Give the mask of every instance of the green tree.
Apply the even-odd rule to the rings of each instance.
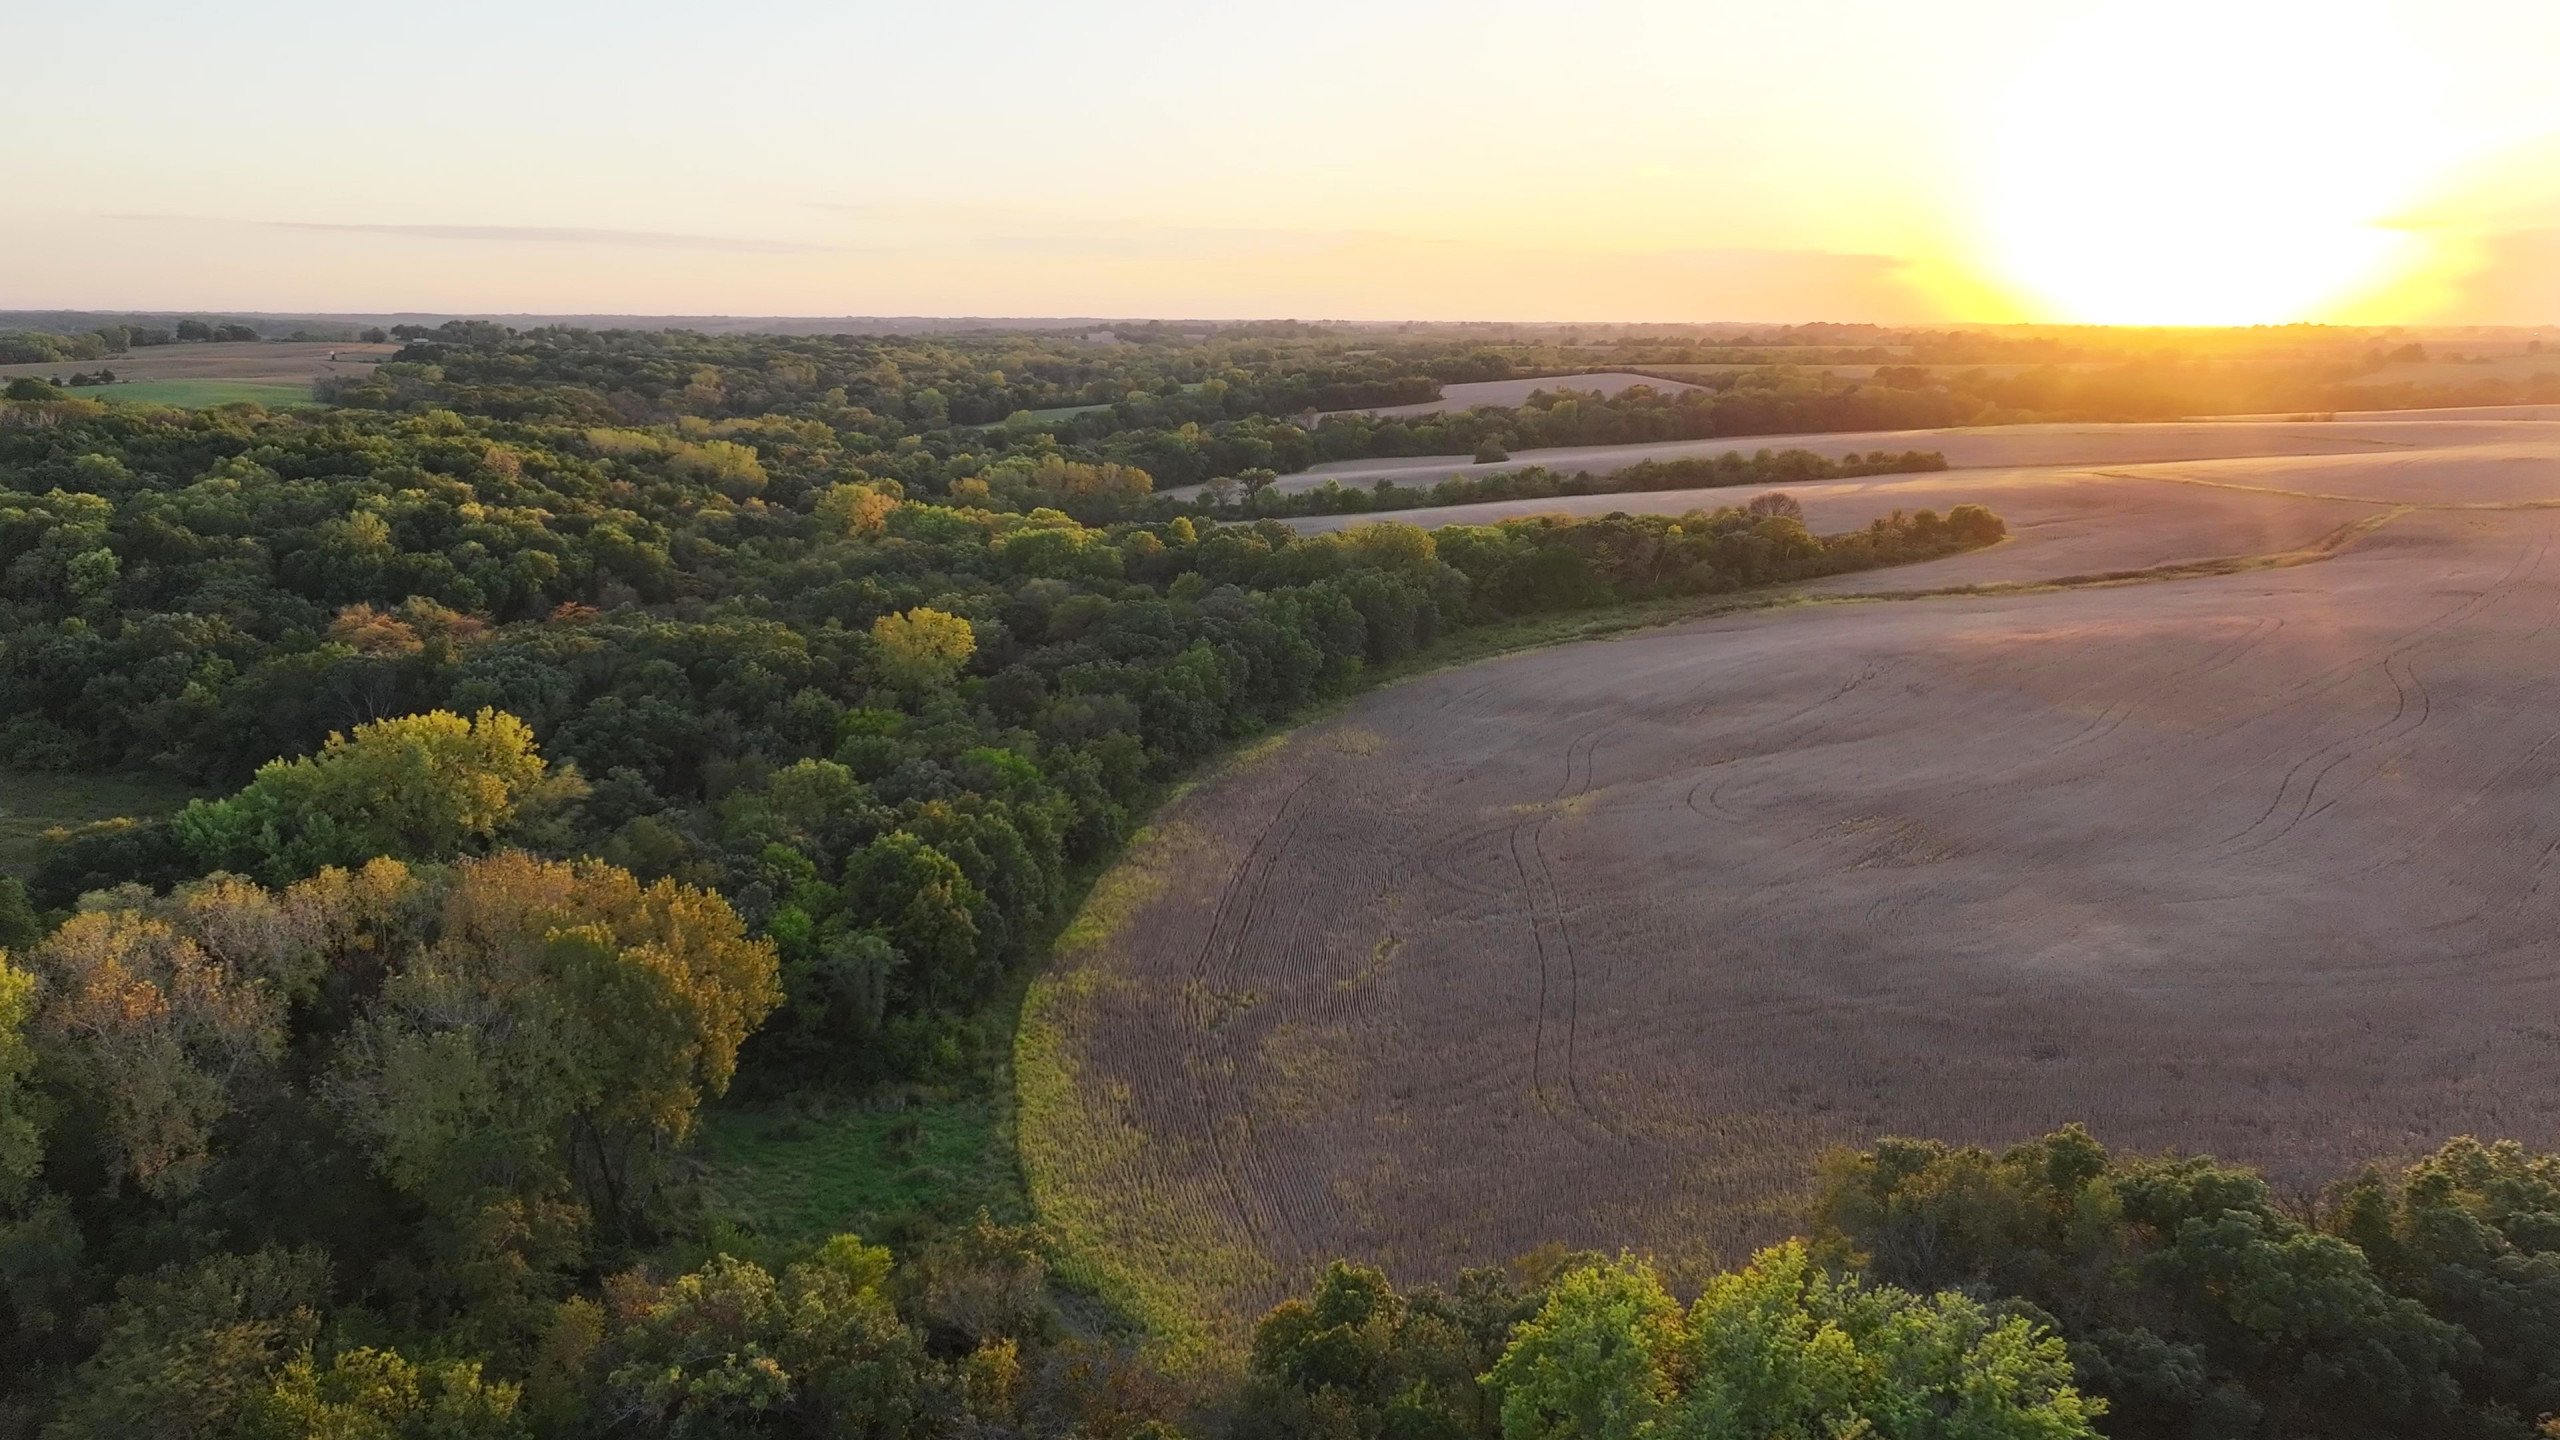
[[[1577,1270],[1558,1280],[1536,1316],[1521,1325],[1488,1378],[1499,1394],[1502,1431],[1507,1440],[1646,1440],[1674,1403],[1685,1336],[1681,1312],[1649,1266],[1631,1256]]]
[[[776,813],[806,834],[822,832],[830,823],[855,811],[869,800],[869,791],[849,767],[829,759],[804,759],[774,773],[767,786]]]
[[[2325,1214],[2325,1228],[2356,1246],[2393,1290],[2422,1302],[2432,1315],[2462,1327],[2468,1338],[2459,1368],[2465,1395],[2505,1405],[2527,1416],[2560,1414],[2560,1221],[2560,1156],[2529,1151],[2520,1144],[2459,1137],[2397,1173],[2369,1169],[2340,1186]]]
[[[898,951],[900,979],[915,991],[945,1003],[976,991],[986,957],[976,916],[986,900],[949,856],[907,831],[894,831],[873,841],[846,862],[842,887],[856,922],[875,927]]]
[[[128,1440],[139,1435],[171,1440],[230,1440],[268,1389],[272,1374],[314,1342],[329,1285],[329,1266],[317,1252],[268,1249],[249,1254],[221,1254],[194,1265],[174,1265],[126,1282],[109,1312],[97,1351],[76,1371],[55,1420],[44,1430],[48,1440]]]
[[[925,1361],[916,1337],[902,1324],[884,1292],[890,1268],[888,1252],[839,1235],[808,1261],[788,1267],[779,1278],[750,1261],[724,1256],[670,1284],[626,1298],[631,1320],[606,1340],[599,1412],[616,1422],[617,1433],[682,1440],[761,1434],[828,1440],[890,1440],[907,1435],[917,1415]]]
[[[1264,1317],[1254,1335],[1247,1388],[1240,1403],[1256,1416],[1258,1433],[1292,1437],[1357,1437],[1361,1440],[1455,1440],[1494,1433],[1497,1417],[1481,1377],[1499,1359],[1514,1327],[1537,1311],[1537,1299],[1502,1271],[1477,1270],[1461,1276],[1452,1294],[1429,1290],[1402,1295],[1376,1270],[1338,1262],[1329,1267],[1306,1299],[1285,1301]]]
[[[1961,1295],[1922,1296],[1827,1273],[1800,1243],[1761,1252],[1744,1270],[1716,1277],[1685,1317],[1647,1264],[1632,1258],[1571,1270],[1552,1287],[1535,1317],[1520,1325],[1487,1379],[1500,1396],[1502,1432],[1510,1440],[1841,1440],[2093,1440],[2103,1405],[2080,1395],[2061,1341],[2017,1317],[1999,1318]],[[1344,1337],[1328,1353],[1349,1358],[1370,1349]]]
[[[246,1404],[240,1431],[243,1440],[527,1440],[532,1432],[520,1414],[521,1387],[483,1379],[478,1363],[450,1360],[415,1363],[393,1350],[359,1348],[338,1353],[325,1368],[317,1365],[308,1349],[285,1365],[266,1391]]]
[[[733,498],[744,499],[762,492],[770,478],[754,447],[732,441],[715,439],[697,443],[678,441],[669,448],[670,468],[681,477],[713,486]]]
[[[160,1198],[180,1197],[196,1188],[211,1157],[213,1130],[234,1108],[237,1085],[272,1066],[284,1053],[289,989],[203,943],[202,932],[166,904],[91,911],[75,915],[29,954],[30,967],[46,984],[37,1029],[49,1076],[79,1098],[100,1123],[90,1138],[115,1175]]]
[[[1661,1434],[1697,1440],[1746,1435],[1762,1440],[1823,1440],[1854,1435],[1886,1440],[2091,1440],[2104,1403],[2080,1395],[2062,1341],[2016,1316],[1998,1320],[1970,1298],[1950,1293],[1926,1298],[1826,1273],[1799,1243],[1761,1252],[1746,1269],[1713,1280],[1689,1313],[1684,1368],[1690,1389]]]
[[[861,482],[845,482],[832,485],[820,492],[813,509],[824,533],[837,536],[877,537],[885,532],[891,515],[898,507],[898,498],[877,485]]]
[[[882,678],[893,687],[913,691],[929,690],[948,684],[975,651],[975,634],[966,619],[929,607],[921,607],[878,617],[870,630],[877,649],[876,666]]]
[[[200,864],[285,883],[330,865],[347,866],[385,855],[406,859],[446,859],[495,840],[535,814],[567,802],[584,789],[573,771],[553,772],[538,752],[530,728],[512,715],[484,707],[471,720],[443,710],[360,725],[347,735],[332,734],[319,753],[264,765],[247,788],[223,800],[193,802],[170,822],[178,842]]]
[[[394,1186],[425,1201],[462,1237],[498,1208],[549,1207],[574,1187],[594,1215],[626,1228],[646,1214],[663,1160],[689,1132],[701,1102],[726,1090],[746,1035],[780,1002],[773,946],[748,937],[735,911],[717,894],[664,880],[644,886],[627,872],[599,862],[560,863],[507,852],[454,866],[428,943],[402,956],[337,1056],[330,1088],[353,1131]]]
[[[2200,1157],[2113,1157],[2081,1128],[2073,1127],[2001,1152],[1898,1139],[1829,1162],[1816,1210],[1821,1236],[1864,1253],[1877,1277],[1916,1290],[1956,1289],[2017,1297],[2056,1319],[2083,1385],[2108,1401],[2112,1434],[2165,1439],[2199,1433],[2270,1436],[2453,1433],[2468,1422],[2454,1368],[2463,1354],[2462,1332],[2391,1289],[2356,1246],[2310,1229],[2280,1209],[2260,1176]]]
[[[0,1212],[22,1200],[34,1183],[42,1164],[42,1138],[35,1093],[30,1085],[37,1057],[26,1033],[35,1012],[36,976],[11,964],[6,951],[0,949]]]

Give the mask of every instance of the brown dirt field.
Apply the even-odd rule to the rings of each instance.
[[[1313,489],[1330,480],[1363,489],[1382,477],[1403,485],[1427,485],[1454,476],[1542,466],[1565,473],[1606,473],[1646,460],[1709,457],[1731,452],[1801,449],[1833,457],[1876,451],[1939,451],[1957,468],[2134,464],[2211,459],[2373,453],[2539,443],[2560,445],[2560,407],[2493,407],[2484,411],[2451,410],[2347,416],[2323,423],[2257,418],[2138,424],[2051,424],[1899,431],[1758,436],[1519,451],[1509,461],[1477,465],[1462,455],[1339,462],[1280,477],[1274,486],[1283,491]]]
[[[2522,420],[2560,421],[2560,404],[2514,404],[2449,407],[2417,408],[2387,411],[2349,411],[2332,414],[2327,423],[2361,424],[2375,422],[2430,420],[2476,421]],[[2199,417],[2200,420],[2225,423],[2293,422],[2293,416],[2267,414]],[[2560,357],[2555,357],[2555,364],[2560,366]]]
[[[1998,377],[2008,377],[2039,369],[2074,370],[2096,368],[2106,362],[2064,362],[2054,365],[2009,362],[1913,364],[1904,360],[1884,363],[1907,366],[1943,376],[1979,372]],[[1666,376],[1704,378],[1768,368],[1761,364],[1673,363],[1647,366],[1646,370]],[[1787,361],[1788,368],[1827,372],[1844,378],[1863,379],[1870,378],[1880,366],[1875,363],[1832,363],[1820,361]]]
[[[305,384],[323,376],[363,373],[401,348],[395,344],[300,342],[214,342],[145,347],[101,360],[0,365],[0,380],[20,376],[49,376],[105,366],[127,381],[192,379]],[[334,353],[342,358],[333,363],[329,357]]]
[[[1920,565],[1839,577],[1819,588],[1863,592],[2048,580],[2289,551],[2311,544],[2337,527],[2414,502],[2456,505],[2559,501],[2560,435],[2548,446],[2485,446],[2463,450],[2225,460],[2088,469],[2063,467],[1947,472],[1840,480],[1786,487],[1805,507],[1808,525],[1824,533],[1854,528],[1889,510],[1947,509],[1966,502],[1986,504],[2008,522],[2013,538],[2004,545]],[[1386,520],[1421,525],[1482,524],[1533,514],[1681,513],[1739,503],[1760,491],[1753,486],[1564,497],[1293,520],[1301,530],[1326,531]]]
[[[2046,477],[1917,476],[1956,499],[1987,478],[2020,538],[1976,555],[1832,583],[1841,590],[2029,579],[2270,547],[2283,563],[2202,577],[1780,607],[1500,658],[1379,690],[1190,791],[1106,891],[1116,902],[1043,981],[1026,1026],[1024,1152],[1036,1200],[1115,1281],[1225,1338],[1330,1257],[1357,1256],[1419,1280],[1545,1244],[1653,1250],[1680,1266],[1727,1260],[1796,1226],[1818,1152],[1899,1132],[1996,1145],[2081,1120],[2112,1145],[2210,1150],[2299,1185],[2467,1132],[2560,1143],[2560,813],[2560,463],[2527,457],[2453,468],[2370,459],[2172,466],[2194,484],[2148,475]],[[2334,501],[2234,487],[2253,482],[2360,497]],[[1853,509],[1897,488],[1863,481]]]
[[[2456,386],[2487,379],[2526,381],[2545,375],[2560,376],[2560,352],[2547,351],[2534,353],[2502,353],[2483,360],[2404,362],[2387,365],[2358,379],[2359,383],[2407,383],[2432,386]],[[2440,348],[2468,355],[2483,353],[2491,347],[2451,344]]]
[[[1699,388],[1680,381],[1625,372],[1595,372],[1581,374],[1484,382],[1466,382],[1444,385],[1441,400],[1396,406],[1323,412],[1328,415],[1364,414],[1381,417],[1420,417],[1484,407],[1515,408],[1539,391],[1559,392],[1568,390],[1613,395],[1639,384],[1667,394]]]

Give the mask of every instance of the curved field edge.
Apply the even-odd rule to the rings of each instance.
[[[1137,995],[1123,940],[1135,917],[1181,878],[1197,843],[1179,822],[1160,821],[1135,833],[1120,858],[1102,872],[1022,997],[1013,1050],[1014,1141],[1029,1204],[1056,1239],[1056,1274],[1155,1337],[1170,1368],[1192,1371],[1239,1362],[1245,1337],[1241,1318],[1224,1312],[1227,1297],[1273,1277],[1270,1259],[1231,1239],[1203,1185],[1170,1177],[1204,1172],[1148,1153],[1163,1142],[1130,1124],[1125,1087],[1089,1084],[1078,1046],[1102,1006]],[[1426,655],[1373,673],[1359,689],[1308,710],[1167,791],[1154,810],[1161,817],[1185,794],[1278,755],[1308,727],[1395,683],[1508,655],[1744,612],[1801,606],[1887,603],[2188,580],[2314,563],[2337,556],[2412,507],[2389,506],[2294,549],[2036,581],[1954,585],[1862,594],[1823,594],[1796,584],[1737,594],[1635,603],[1497,624],[1451,637]]]
[[[1130,1124],[1125,1088],[1088,1082],[1078,1047],[1102,1005],[1135,993],[1135,982],[1122,968],[1126,927],[1180,877],[1198,839],[1178,822],[1159,821],[1139,829],[1097,878],[1022,995],[1014,1032],[1012,1138],[1031,1212],[1054,1236],[1053,1267],[1058,1281],[1089,1294],[1152,1338],[1166,1367],[1192,1374],[1240,1361],[1242,1336],[1223,1303],[1227,1296],[1272,1277],[1269,1258],[1228,1238],[1212,1198],[1199,1185],[1168,1180],[1167,1176],[1203,1173],[1203,1167],[1168,1165],[1148,1151],[1161,1143]],[[1462,632],[1408,661],[1368,673],[1359,688],[1302,712],[1168,788],[1152,809],[1160,817],[1193,789],[1234,775],[1283,751],[1305,729],[1392,684],[1514,653],[1624,634],[1723,614],[1817,602],[1796,586],[1729,595],[1640,602],[1505,622]]]
[[[1200,1173],[1197,1167],[1150,1163],[1153,1140],[1128,1121],[1125,1086],[1088,1082],[1077,1044],[1096,1008],[1134,983],[1113,964],[1122,952],[1117,940],[1137,910],[1171,885],[1185,841],[1180,826],[1141,830],[1118,865],[1102,878],[1061,942],[1050,968],[1031,982],[1022,1004],[1014,1048],[1016,1145],[1030,1204],[1055,1237],[1057,1278],[1092,1294],[1157,1340],[1169,1365],[1193,1371],[1232,1353],[1212,1321],[1218,1297],[1236,1285],[1268,1278],[1269,1260],[1226,1239],[1213,1207],[1189,1185],[1162,1183],[1162,1177]]]
[[[1054,1236],[1053,1269],[1059,1282],[1091,1295],[1156,1342],[1159,1362],[1179,1373],[1199,1373],[1240,1363],[1245,1337],[1227,1299],[1273,1278],[1270,1258],[1233,1239],[1201,1177],[1211,1168],[1149,1153],[1164,1143],[1131,1124],[1125,1086],[1090,1081],[1079,1050],[1102,1007],[1139,996],[1138,982],[1125,969],[1127,928],[1182,877],[1199,840],[1180,822],[1160,820],[1137,831],[1095,882],[1021,997],[1013,1048],[1013,1138],[1025,1192],[1034,1216]],[[1740,612],[1866,598],[1813,596],[1794,586],[1738,594],[1634,603],[1507,622],[1459,633],[1427,654],[1371,673],[1358,689],[1306,710],[1167,790],[1153,809],[1161,817],[1186,795],[1278,755],[1306,730],[1359,700],[1403,681],[1512,654]]]

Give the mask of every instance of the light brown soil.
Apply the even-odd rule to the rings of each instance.
[[[1516,408],[1538,391],[1558,392],[1573,391],[1613,396],[1633,386],[1647,386],[1666,394],[1699,388],[1694,385],[1672,379],[1622,372],[1594,372],[1572,375],[1446,384],[1439,400],[1396,406],[1324,412],[1328,414],[1410,418],[1462,411],[1480,407]]]
[[[1604,474],[1646,460],[1710,457],[1735,452],[1800,449],[1832,457],[1873,452],[1938,451],[1954,466],[1965,468],[2134,464],[2226,458],[2389,453],[2506,444],[2560,446],[2560,407],[2494,407],[2476,411],[2456,410],[2345,416],[2331,422],[2241,419],[2141,424],[2030,425],[1876,432],[1760,436],[1518,451],[1506,462],[1477,464],[1462,455],[1340,462],[1281,477],[1275,486],[1285,492],[1317,488],[1329,480],[1364,489],[1383,478],[1407,486],[1427,486],[1445,478],[1540,466],[1566,473]]]
[[[1114,930],[1067,959],[1041,1017],[1075,1083],[1071,1109],[1030,1122],[1111,1139],[1090,1152],[1025,1136],[1035,1194],[1070,1197],[1106,1183],[1140,1202],[1083,1209],[1071,1241],[1147,1267],[1229,1333],[1333,1256],[1362,1257],[1419,1280],[1545,1244],[1653,1250],[1681,1263],[1726,1258],[1797,1227],[1817,1153],[1894,1132],[1997,1144],[2079,1120],[2113,1145],[2206,1149],[2301,1184],[2467,1132],[2560,1143],[2560,557],[2560,463],[2510,454],[2467,465],[2367,459],[2179,465],[2162,475],[1928,476],[1840,491],[1826,509],[1980,498],[2008,516],[2019,538],[1971,556],[1832,583],[1844,590],[2023,580],[2218,555],[2284,552],[2289,564],[2209,577],[1771,609],[1493,660],[1384,689],[1190,793],[1163,816],[1151,883]]]
[[[1824,533],[1852,529],[1889,510],[1947,509],[1966,502],[1988,505],[2010,525],[2010,543],[1926,564],[1839,578],[1830,588],[1893,590],[2055,579],[2290,550],[2312,542],[2338,525],[2408,503],[2489,505],[2559,499],[2560,435],[2546,446],[2490,445],[2467,449],[2129,465],[2097,469],[2065,467],[1943,472],[1820,482],[1785,488],[1805,507],[1807,524]],[[1295,528],[1320,532],[1387,520],[1420,525],[1481,524],[1532,514],[1680,513],[1741,503],[1761,491],[1755,486],[1564,497],[1293,520]]]
[[[367,373],[373,364],[397,352],[399,345],[313,342],[213,342],[144,347],[100,360],[0,365],[0,379],[22,376],[47,376],[106,367],[125,380],[211,379],[247,382],[306,383],[323,376]]]

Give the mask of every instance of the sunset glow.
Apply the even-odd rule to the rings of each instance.
[[[1310,0],[1280,27],[1249,11],[1147,3],[1079,11],[996,0],[973,10],[755,0],[708,24],[682,9],[458,0],[433,29],[307,0],[246,0],[236,8],[153,4],[129,27],[54,6],[14,18],[12,102],[55,138],[0,153],[0,305],[786,314],[1251,315],[1352,318],[2187,322],[2560,320],[2559,8],[2533,0],[2173,0],[2055,5],[2037,0],[1746,8],[1632,0],[1605,26],[1567,26],[1530,0]],[[276,73],[329,80],[230,84],[208,125],[200,76]],[[970,56],[965,90],[915,57]],[[96,104],[92,73],[123,76],[114,105]]]
[[[1989,161],[1980,220],[1989,268],[2016,290],[2023,310],[2042,317],[2104,323],[2204,325],[2274,323],[2320,315],[2391,288],[2431,259],[2427,245],[2394,222],[2438,178],[2455,147],[2437,117],[2438,79],[2375,4],[2339,4],[2314,28],[2293,16],[2190,4],[2117,4],[2087,15],[2023,71],[2009,96]]]

